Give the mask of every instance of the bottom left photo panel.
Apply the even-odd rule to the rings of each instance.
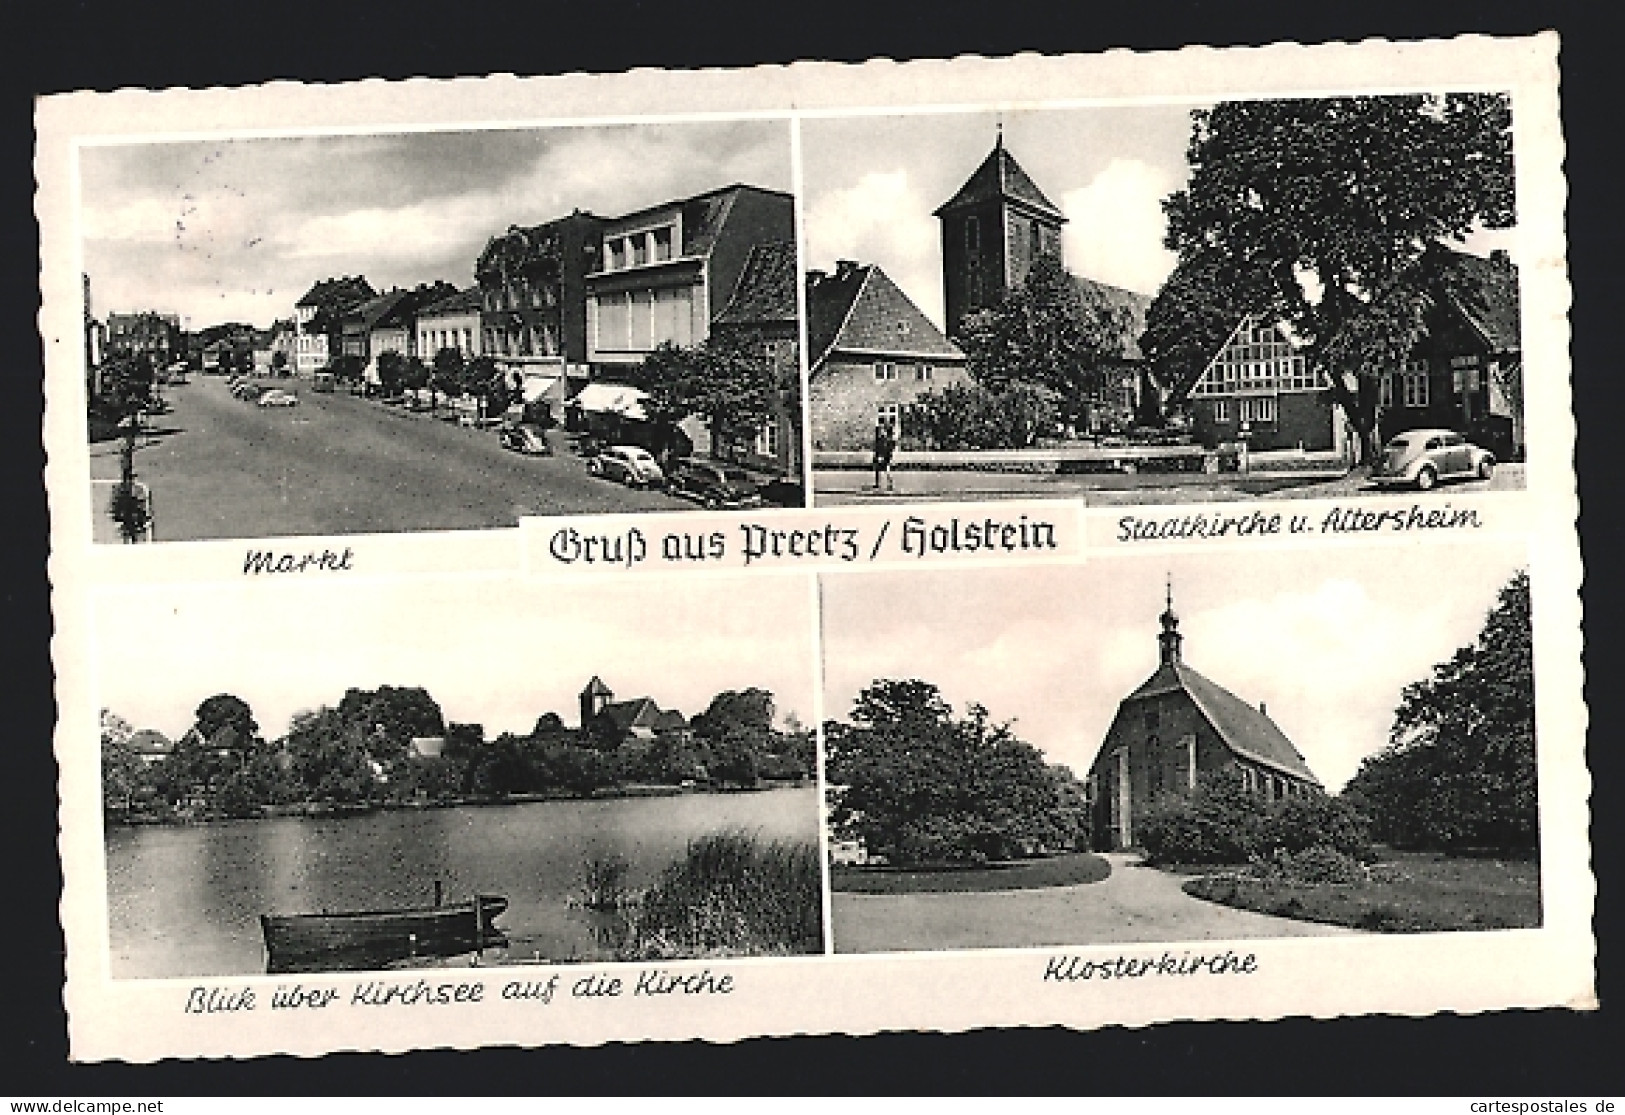
[[[686,578],[680,593],[658,580],[584,586],[495,576],[312,585],[151,586],[100,592],[94,605],[109,977],[118,980],[450,966],[813,954],[826,950],[816,746],[816,598],[807,578]]]

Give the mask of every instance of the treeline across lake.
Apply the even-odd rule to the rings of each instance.
[[[229,693],[209,697],[197,707],[193,724],[173,743],[151,729],[136,729],[114,712],[103,710],[101,736],[103,804],[108,820],[130,822],[253,817],[285,813],[502,800],[522,796],[583,796],[640,786],[721,790],[809,780],[815,769],[814,735],[793,720],[778,724],[772,694],[757,688],[721,692],[693,719],[659,709],[653,727],[611,714],[595,715],[583,727],[567,727],[558,713],[545,712],[526,735],[505,732],[488,740],[482,724],[446,723],[439,705],[423,688],[384,686],[375,690],[349,689],[337,704],[296,714],[284,737],[265,739],[247,702]]]

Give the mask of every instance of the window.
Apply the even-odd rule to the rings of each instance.
[[[643,266],[649,262],[649,236],[645,234],[638,234],[632,238],[632,266]]]
[[[898,374],[896,365],[888,362],[878,362],[875,366],[875,382],[881,382],[896,381]]]
[[[965,247],[973,253],[979,251],[981,244],[979,218],[975,216],[971,216],[966,219],[965,232]]]
[[[1273,423],[1276,419],[1276,399],[1272,396],[1258,396],[1239,399],[1240,419],[1244,422]]]
[[[626,243],[623,239],[610,240],[607,245],[609,264],[609,269],[614,270],[623,269],[626,265]]]
[[[1394,390],[1393,375],[1383,372],[1378,379],[1378,402],[1381,407],[1387,408],[1394,406]]]
[[[900,421],[900,405],[894,402],[879,404],[877,408],[877,424],[884,424],[889,426],[895,431]]]
[[[1150,707],[1145,710],[1144,715],[1144,720],[1145,726],[1148,731],[1154,731],[1158,728],[1160,720],[1160,715],[1159,710],[1155,707]]]
[[[932,382],[934,375],[934,366],[929,364],[921,364],[916,370],[916,380],[920,382]]]
[[[1402,404],[1408,408],[1427,408],[1430,402],[1430,383],[1425,361],[1410,361],[1402,377]]]
[[[673,229],[669,227],[654,230],[652,234],[653,250],[652,254],[655,261],[665,261],[673,258]]]
[[[1032,257],[1037,258],[1043,251],[1042,227],[1035,221],[1030,224],[1030,250]]]
[[[1230,419],[1230,403],[1228,399],[1215,399],[1212,405],[1213,420],[1216,422],[1228,422]]]
[[[1181,740],[1186,752],[1186,777],[1187,789],[1195,789],[1197,781],[1197,737],[1193,734],[1187,734]]]
[[[779,450],[779,427],[777,422],[771,419],[758,431],[755,441],[755,452],[759,455],[769,457],[777,457]]]

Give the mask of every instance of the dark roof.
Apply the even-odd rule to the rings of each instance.
[[[661,709],[651,698],[643,697],[626,701],[607,703],[600,714],[607,717],[618,730],[624,732],[640,727],[652,730],[664,730],[686,726],[686,721],[679,713]]]
[[[1140,360],[1144,357],[1137,341],[1146,328],[1146,313],[1152,301],[1150,297],[1081,276],[1071,275],[1072,281],[1084,303],[1101,302],[1113,308],[1127,310],[1129,323],[1121,338],[1121,346],[1116,355],[1129,360]]]
[[[964,355],[877,265],[842,264],[833,275],[812,271],[807,278],[809,367],[816,367],[832,350],[843,349],[935,358],[947,361],[964,360]]]
[[[295,306],[328,306],[343,309],[377,296],[374,290],[364,277],[359,275],[332,279],[323,279],[314,284],[307,293],[296,302]]]
[[[1495,255],[1488,259],[1438,246],[1436,250],[1442,254],[1442,285],[1444,298],[1484,340],[1492,351],[1504,352],[1520,351],[1520,306],[1517,267],[1504,255]]]
[[[419,316],[443,314],[465,313],[480,310],[482,306],[482,291],[477,287],[473,287],[428,303],[419,310]]]
[[[1013,202],[1049,216],[1058,222],[1065,222],[1065,216],[1043,193],[1005,148],[1001,137],[990,154],[953,197],[936,210],[934,215],[941,216],[952,211],[998,200]]]
[[[752,246],[731,298],[712,324],[739,325],[772,322],[796,322],[798,311],[796,293],[797,263],[795,245],[789,241],[768,241]]]
[[[1144,683],[1126,698],[1124,703],[1180,690],[1187,694],[1220,738],[1234,751],[1243,756],[1317,785],[1321,784],[1294,745],[1267,715],[1181,662],[1164,664]]]
[[[346,319],[358,318],[363,329],[370,330],[383,320],[409,292],[402,290],[394,290],[385,294],[373,297],[349,309],[344,315]]]

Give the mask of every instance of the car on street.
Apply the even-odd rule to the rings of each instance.
[[[1463,435],[1450,429],[1412,429],[1395,436],[1386,444],[1370,475],[1371,482],[1379,486],[1412,486],[1425,492],[1446,479],[1474,478],[1488,481],[1492,476],[1496,465],[1495,455],[1470,441]]]
[[[693,499],[710,509],[738,509],[760,507],[764,501],[759,486],[743,469],[727,464],[684,458],[673,463],[666,481],[666,488],[669,493]]]
[[[531,426],[520,425],[502,428],[499,435],[500,444],[505,448],[526,455],[552,455],[552,450],[543,431]]]
[[[291,407],[300,404],[297,395],[278,389],[270,389],[260,395],[256,404],[262,407]]]
[[[588,460],[588,472],[592,475],[623,482],[630,487],[647,487],[662,484],[664,476],[660,466],[646,450],[636,446],[618,445],[605,448]]]

